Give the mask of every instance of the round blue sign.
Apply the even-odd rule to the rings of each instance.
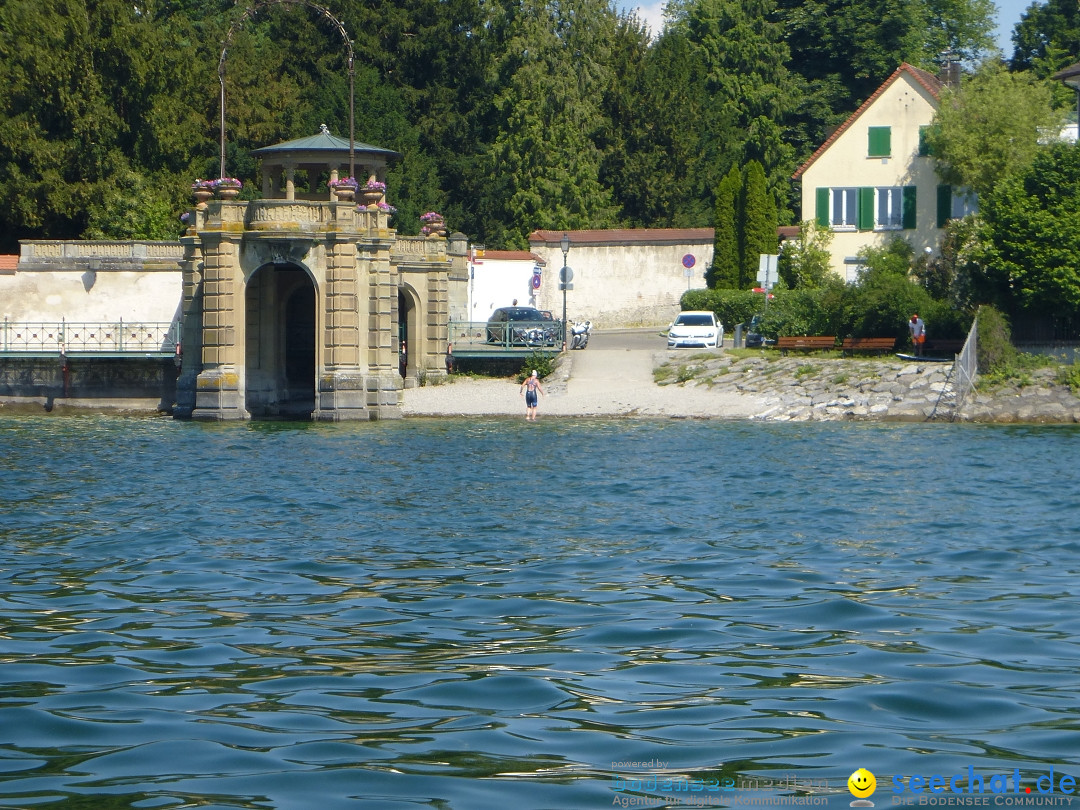
[[[682,259],[682,263],[685,268],[693,268],[696,262],[695,257],[691,254],[686,254]]]

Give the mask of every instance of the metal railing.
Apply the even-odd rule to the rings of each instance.
[[[474,322],[454,321],[449,322],[449,342],[456,352],[459,348],[522,349],[538,348],[552,350],[560,350],[564,339],[563,323],[557,320],[543,320],[539,321]]]
[[[178,321],[166,322],[84,322],[13,322],[5,318],[0,333],[0,353],[12,355],[51,354],[111,356],[138,355],[170,356],[175,354],[181,339],[181,325]]]
[[[962,349],[955,357],[953,371],[954,386],[956,391],[954,410],[954,418],[958,417],[963,406],[968,396],[974,388],[977,375],[977,339],[978,315],[976,315]]]

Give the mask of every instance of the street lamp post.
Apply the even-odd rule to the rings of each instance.
[[[560,277],[561,281],[560,285],[563,295],[563,306],[562,317],[563,339],[562,350],[565,352],[567,348],[567,292],[570,276],[567,265],[567,256],[570,245],[570,239],[568,234],[564,233],[561,240],[561,248],[563,256],[563,265]]]

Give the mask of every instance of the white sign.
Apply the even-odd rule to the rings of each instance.
[[[759,268],[757,279],[760,286],[769,291],[778,279],[777,271],[778,255],[764,254],[759,254]]]

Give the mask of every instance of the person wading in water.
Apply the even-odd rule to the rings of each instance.
[[[538,400],[538,394],[545,394],[540,383],[537,370],[533,370],[531,376],[527,377],[520,387],[519,394],[524,394],[526,407],[526,417],[527,421],[536,421],[536,415]]]

